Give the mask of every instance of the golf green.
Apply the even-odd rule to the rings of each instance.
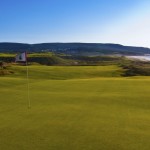
[[[54,66],[29,66],[29,87],[30,91],[29,95],[31,102],[31,109],[28,108],[27,82],[26,77],[26,68],[24,67],[15,66],[11,68],[15,73],[11,75],[0,77],[0,150],[150,150],[150,144],[150,77],[130,77],[126,78],[119,75],[122,70],[116,66],[89,66],[85,67],[79,66],[74,67],[64,66],[60,67]]]

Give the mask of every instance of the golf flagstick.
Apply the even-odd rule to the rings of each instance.
[[[29,84],[29,71],[27,57],[27,52],[25,52],[26,58],[26,67],[27,77],[26,75],[27,79],[27,88],[28,102],[28,108],[31,108],[31,102],[30,97]]]
[[[26,73],[27,85],[27,94],[28,104],[28,108],[31,108],[30,93],[29,92],[29,74],[28,65],[27,56],[27,52],[26,52],[16,55],[15,60],[15,62],[22,62],[26,63],[26,69],[27,75]]]

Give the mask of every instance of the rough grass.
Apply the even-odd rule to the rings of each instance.
[[[24,67],[19,67],[11,68],[17,72],[13,76],[1,77],[0,82],[0,146],[0,150],[149,150],[150,146],[149,140],[150,138],[150,96],[149,92],[150,86],[150,77],[134,77],[130,78],[114,77],[114,72],[120,68],[114,66],[98,67],[60,67],[32,66],[29,68],[31,77],[30,82],[30,87],[31,109],[27,108],[28,103],[26,90],[27,88],[25,76]]]

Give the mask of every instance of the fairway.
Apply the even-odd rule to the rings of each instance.
[[[150,148],[150,77],[122,77],[120,76],[122,69],[116,66],[35,66],[29,66],[31,109],[28,109],[26,74],[26,68],[23,66],[13,66],[11,69],[15,74],[0,77],[0,150],[149,150]]]

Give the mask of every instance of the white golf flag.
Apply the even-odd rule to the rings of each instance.
[[[27,56],[25,51],[24,53],[18,54],[15,59],[16,62],[26,62],[27,60]]]

